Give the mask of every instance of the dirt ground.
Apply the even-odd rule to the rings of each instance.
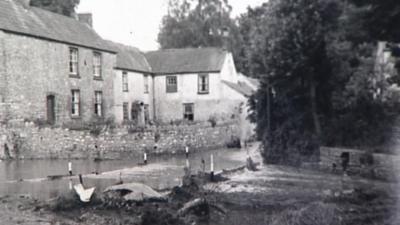
[[[32,199],[27,196],[5,196],[0,198],[0,220],[2,225],[24,224],[29,225],[56,225],[94,224],[98,225],[115,224],[147,224],[152,225],[163,224],[167,225],[174,224],[251,225],[284,225],[288,224],[303,225],[358,225],[393,225],[400,224],[400,220],[397,216],[398,209],[397,205],[399,197],[397,192],[398,184],[359,178],[285,167],[269,166],[262,166],[259,171],[253,172],[245,170],[226,175],[230,179],[222,182],[205,184],[203,189],[174,189],[167,202],[135,204],[118,203],[113,205],[105,204],[104,199],[97,197],[88,205],[83,205],[76,200],[72,194],[52,201],[42,202]],[[225,213],[210,208],[205,210],[210,212],[209,216],[203,216],[196,211],[184,216],[177,214],[178,210],[187,202],[197,197],[205,198],[208,203],[216,205],[224,209]]]

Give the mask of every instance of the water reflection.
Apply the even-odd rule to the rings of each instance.
[[[89,187],[94,186],[100,191],[104,190],[107,186],[114,184],[120,180],[120,173],[124,182],[141,182],[149,185],[157,189],[162,189],[180,184],[180,179],[183,175],[183,167],[190,163],[191,170],[200,170],[203,166],[202,159],[209,159],[212,152],[214,154],[215,170],[234,167],[243,164],[243,160],[239,159],[235,159],[231,156],[241,151],[240,150],[223,149],[210,152],[209,151],[190,154],[188,161],[185,155],[177,156],[172,156],[148,157],[148,165],[144,166],[137,166],[142,162],[142,158],[107,161],[79,160],[72,160],[73,170],[73,174],[90,174],[101,173],[109,171],[122,170],[122,172],[119,171],[107,173],[109,176],[98,178],[94,175],[89,178],[84,179],[85,186]],[[79,179],[75,176],[70,179],[48,180],[47,177],[57,175],[68,175],[68,160],[22,160],[20,161],[8,161],[0,162],[0,195],[26,194],[36,198],[43,199],[53,198],[58,196],[63,193],[70,191],[70,186],[79,182]],[[210,162],[205,161],[205,169],[210,170]]]

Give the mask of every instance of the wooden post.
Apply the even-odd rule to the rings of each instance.
[[[80,184],[84,185],[83,184],[83,179],[81,174],[79,174],[79,178]]]
[[[210,159],[210,165],[211,163],[210,168],[210,180],[213,181],[214,181],[214,158],[212,153]]]

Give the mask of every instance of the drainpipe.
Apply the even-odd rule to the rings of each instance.
[[[155,121],[157,119],[156,108],[156,104],[155,89],[155,75],[153,74],[151,75],[152,79],[152,100],[153,104],[152,102],[153,106],[153,120]]]

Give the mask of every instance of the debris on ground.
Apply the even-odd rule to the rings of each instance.
[[[74,189],[77,194],[79,197],[81,201],[85,203],[90,202],[90,200],[95,190],[95,188],[94,187],[87,189],[84,188],[82,184],[76,184],[75,186],[74,184]]]
[[[162,195],[150,187],[146,185],[139,183],[127,183],[129,184],[125,184],[117,185],[109,187],[104,191],[105,195],[108,195],[110,192],[112,196],[117,196],[120,198],[122,198],[127,201],[138,202],[144,202],[142,201],[151,202],[155,202],[166,201],[166,198]],[[117,195],[114,194],[116,193]]]

